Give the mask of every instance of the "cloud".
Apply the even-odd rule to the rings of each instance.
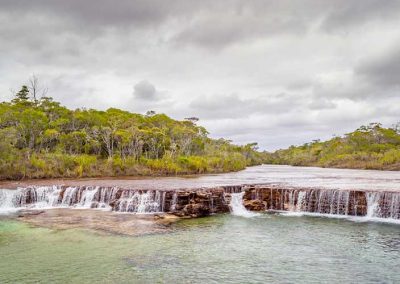
[[[328,4],[328,13],[325,17],[321,25],[322,28],[329,31],[336,31],[340,30],[345,31],[351,28],[358,28],[362,27],[366,24],[379,21],[384,22],[394,19],[398,16],[398,12],[400,8],[400,2],[396,0],[388,0],[383,3],[379,0],[341,0],[337,1],[333,1]]]
[[[365,80],[374,84],[380,88],[396,87],[399,88],[400,86],[400,53],[399,46],[395,46],[397,47],[375,58],[371,58],[363,62],[358,66],[356,67],[356,71],[359,76],[364,78]]]
[[[33,72],[49,87],[49,95],[71,108],[83,107],[104,109],[115,107],[142,113],[151,110],[168,114],[177,119],[192,116],[200,117],[199,123],[207,127],[213,137],[225,137],[239,143],[259,141],[262,149],[272,149],[305,142],[318,138],[330,138],[333,133],[342,134],[370,121],[381,121],[389,125],[398,121],[397,111],[400,71],[399,46],[400,2],[388,0],[383,3],[377,0],[297,1],[249,0],[205,1],[185,0],[164,1],[160,0],[68,0],[0,0],[0,100],[10,99],[9,89],[19,89]]]
[[[316,99],[314,100],[308,105],[310,109],[316,110],[331,109],[336,107],[337,105],[331,101],[325,98],[319,98],[321,99]]]
[[[301,95],[281,93],[280,94],[268,95],[247,98],[238,96],[237,94],[223,95],[205,96],[199,97],[192,101],[189,105],[195,115],[207,119],[222,119],[240,117],[242,118],[261,113],[278,114],[284,112],[292,111],[305,105],[301,96]]]
[[[158,98],[159,94],[156,90],[155,86],[149,82],[145,80],[138,82],[134,87],[134,97],[135,99],[152,101]]]

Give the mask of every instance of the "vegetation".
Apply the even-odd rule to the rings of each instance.
[[[197,118],[189,118],[183,121],[174,120],[163,114],[157,114],[151,111],[144,115],[137,114],[113,108],[103,111],[88,109],[70,110],[56,102],[51,97],[43,96],[38,100],[39,91],[36,77],[29,87],[23,86],[12,101],[0,103],[0,179],[109,176],[122,175],[159,175],[222,172],[239,170],[262,162],[262,154],[257,151],[257,143],[238,147],[223,139],[216,140],[208,138],[206,129],[196,125]]]
[[[286,164],[300,166],[313,166],[328,167],[347,168],[370,169],[400,170],[400,124],[390,128],[384,128],[380,123],[372,123],[367,126],[362,126],[353,132],[347,134],[343,137],[334,137],[333,139],[323,142],[318,140],[299,146],[292,146],[287,149],[277,151],[268,155],[267,162],[273,164]]]

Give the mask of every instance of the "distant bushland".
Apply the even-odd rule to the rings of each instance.
[[[153,111],[143,115],[113,108],[103,111],[91,109],[70,110],[46,95],[40,98],[24,85],[12,101],[0,103],[0,179],[115,176],[124,175],[162,175],[216,173],[241,170],[248,166],[262,164],[265,155],[257,150],[257,143],[238,146],[225,139],[210,139],[206,128],[196,125],[197,119],[190,118],[180,121],[172,119],[164,114],[157,114]]]
[[[283,149],[268,154],[267,163],[274,164],[284,164],[298,166],[309,166],[330,167],[343,168],[366,169],[393,170],[400,170],[400,129],[398,125],[388,128],[383,127],[378,123],[372,123],[366,126],[362,126],[356,130],[341,137],[335,137],[327,141],[322,142],[318,140],[299,146],[292,146],[287,149]]]

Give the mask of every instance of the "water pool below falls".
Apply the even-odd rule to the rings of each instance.
[[[34,228],[13,220],[0,220],[0,283],[140,283],[341,283],[399,283],[400,249],[400,231],[398,225],[364,222],[360,223],[337,219],[304,217],[290,217],[265,213],[253,218],[246,218],[225,214],[203,218],[184,220],[174,224],[172,233],[132,237],[113,235],[100,235],[91,231],[81,230],[52,230],[41,228]]]

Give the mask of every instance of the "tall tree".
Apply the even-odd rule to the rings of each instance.
[[[34,101],[37,102],[39,96],[41,97],[45,97],[48,91],[48,88],[46,87],[41,86],[39,79],[34,73],[29,80],[29,84],[28,88],[30,92],[32,95]]]

